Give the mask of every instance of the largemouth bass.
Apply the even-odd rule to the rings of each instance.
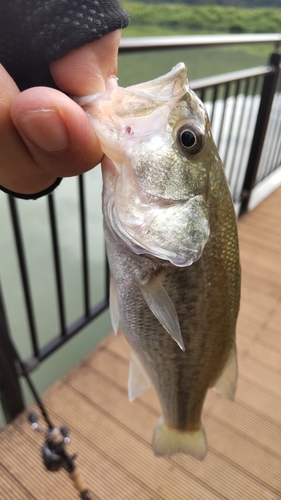
[[[121,89],[113,78],[109,79],[108,90],[101,94],[80,99],[80,104],[86,107],[105,155],[102,162],[104,230],[111,273],[110,306],[114,331],[122,331],[132,348],[129,375],[129,397],[132,401],[153,383],[159,397],[163,414],[155,429],[152,448],[157,456],[169,456],[181,452],[203,460],[207,449],[205,434],[201,422],[201,413],[207,390],[213,387],[226,398],[233,399],[236,387],[237,373],[235,334],[240,292],[240,268],[235,213],[223,166],[212,137],[209,121],[204,105],[189,87],[185,65],[181,62],[169,73],[153,81]]]

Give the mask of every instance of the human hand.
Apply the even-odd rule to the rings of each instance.
[[[107,78],[117,70],[117,55],[121,32],[119,30],[109,33],[100,39],[71,52],[63,58],[50,64],[50,68],[53,79],[62,92],[45,87],[34,87],[20,93],[15,83],[0,64],[0,185],[9,190],[27,195],[43,191],[53,184],[57,178],[78,175],[94,167],[101,161],[103,154],[89,119],[81,107],[63,93],[79,96],[104,91]]]

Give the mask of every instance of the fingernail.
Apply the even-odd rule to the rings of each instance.
[[[66,148],[68,141],[68,135],[64,123],[58,110],[54,109],[40,109],[42,110],[28,111],[16,117],[16,123],[27,138],[31,141],[38,147],[43,150],[49,152],[58,152]]]

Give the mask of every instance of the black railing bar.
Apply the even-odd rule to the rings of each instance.
[[[0,403],[7,422],[15,418],[24,410],[24,399],[22,393],[22,389],[19,382],[19,378],[15,355],[12,341],[7,320],[7,316],[0,282],[0,376],[1,384],[0,382],[1,401]]]
[[[247,210],[251,191],[255,183],[265,138],[267,128],[272,106],[272,104],[277,87],[280,73],[280,65],[281,59],[279,53],[271,53],[269,65],[275,67],[275,71],[269,75],[265,76],[261,93],[261,99],[251,146],[249,157],[242,190],[243,198],[240,209],[239,216],[242,216]]]
[[[256,183],[260,182],[263,179],[269,175],[274,168],[276,155],[275,156],[274,149],[275,143],[279,144],[278,143],[279,133],[278,127],[274,128],[272,123],[269,121],[267,131],[264,143],[263,151],[261,157],[259,167],[257,173],[256,179]],[[266,141],[267,138],[267,143]]]
[[[244,103],[242,109],[240,121],[239,125],[239,129],[241,132],[241,127],[244,120],[245,114],[245,106],[246,100],[248,96],[249,91],[250,81],[248,78],[245,82],[244,99]],[[237,173],[235,181],[233,184],[233,193],[237,193],[237,188],[240,175],[240,166],[242,162],[242,158],[244,153],[242,148],[241,147],[240,158],[239,156],[239,161],[237,161],[237,156],[235,159],[236,165],[239,165],[239,168],[237,169]],[[241,137],[243,142],[244,142],[248,131],[249,118],[249,114],[247,118],[246,116],[246,128],[245,126],[246,131],[245,135]],[[237,141],[236,145],[237,143],[238,145],[238,139]]]
[[[71,325],[67,327],[65,335],[56,337],[40,349],[37,358],[32,357],[28,358],[24,363],[26,369],[28,373],[32,372],[42,361],[46,360],[49,356],[73,337],[81,330],[84,328],[102,313],[107,310],[109,305],[108,301],[104,299],[104,300],[90,309],[87,317],[83,316],[78,319]]]
[[[229,89],[230,85],[228,84],[225,85],[225,86],[223,98],[224,104],[223,111],[221,119],[220,128],[218,137],[217,142],[217,146],[219,150],[220,146],[222,134],[223,127],[225,119],[226,107],[226,102],[229,95]]]
[[[281,145],[280,137],[281,133],[281,126],[280,122],[278,127],[277,127],[275,136],[274,141],[275,141],[272,148],[273,154],[271,162],[271,164],[269,164],[269,168],[266,171],[266,175],[265,177],[271,174],[280,164],[279,156],[280,156],[279,152]],[[278,141],[279,143],[279,150],[278,147]],[[275,149],[275,154],[274,152]]]
[[[203,101],[201,96],[202,94],[201,90],[198,90],[197,93],[197,97],[202,101]]]
[[[14,234],[16,245],[17,254],[18,258],[23,289],[27,315],[31,338],[32,345],[34,356],[37,356],[39,351],[38,343],[37,332],[33,307],[30,284],[29,279],[26,261],[23,241],[21,231],[19,218],[18,214],[16,201],[15,198],[9,195],[8,197],[11,215]]]
[[[281,161],[281,139],[279,142],[279,146],[277,154],[277,165],[279,165],[280,167]],[[280,121],[280,126],[281,124],[281,119]]]
[[[238,183],[240,178],[241,170],[241,161],[239,163],[237,157],[236,155],[235,159],[232,164],[232,173],[237,175],[233,179],[233,175],[231,176],[233,180],[232,185],[232,186],[234,197],[237,192]],[[246,95],[243,94],[243,106],[241,114],[238,128],[238,132],[236,144],[242,140],[243,140],[243,136],[241,135],[242,125],[244,121],[245,112],[246,108]],[[242,158],[240,155],[240,161]],[[236,168],[234,168],[235,166],[236,164]]]
[[[233,81],[242,80],[249,78],[266,75],[266,74],[274,72],[276,70],[271,66],[260,66],[254,68],[232,72],[205,78],[194,80],[190,82],[190,86],[194,91],[207,87],[213,86],[217,86],[223,84],[232,83]]]
[[[261,183],[277,170],[280,169],[281,169],[281,160],[280,162],[275,164],[275,166],[268,174],[257,179],[256,178],[255,184],[253,189]],[[244,192],[244,197],[246,197],[247,193],[245,194]]]
[[[90,307],[89,278],[89,272],[87,240],[86,219],[85,196],[84,184],[82,175],[79,175],[78,179],[79,187],[79,193],[80,215],[81,233],[82,255],[82,263],[83,281],[84,303],[84,310],[86,317],[89,313]]]
[[[281,139],[280,141],[281,133],[281,110],[280,108],[279,122],[277,128],[276,126],[276,130],[274,142],[272,149],[273,154],[274,162],[272,160],[272,166],[269,171],[269,174],[277,168],[280,162],[279,160],[279,156],[281,145]]]
[[[234,45],[253,44],[261,44],[268,43],[277,45],[281,44],[281,34],[274,33],[270,34],[246,34],[242,35],[238,34],[218,35],[205,35],[183,36],[171,36],[149,37],[142,37],[122,38],[119,49],[120,53],[124,53],[140,51],[145,51],[166,49],[185,48],[192,48],[216,46]]]
[[[279,114],[279,118],[278,125],[274,128],[275,132],[273,130],[274,125],[271,120],[272,120],[272,115],[269,124],[270,128],[269,128],[267,133],[266,138],[270,137],[270,140],[266,147],[267,148],[265,152],[264,151],[262,157],[266,157],[266,153],[268,152],[268,168],[265,169],[266,175],[269,175],[273,171],[274,171],[278,162],[278,143],[281,148],[281,139],[280,141],[281,133],[281,95],[279,95],[278,103],[276,103],[276,110],[274,110],[275,115]],[[270,136],[269,131],[273,134]],[[273,105],[274,107],[274,100]]]
[[[201,90],[201,94],[200,98],[202,101],[203,103],[205,100],[205,90],[207,89],[203,88]]]
[[[212,108],[211,113],[209,117],[210,123],[212,125],[214,115],[215,105],[216,107],[217,96],[218,88],[216,85],[213,89],[212,106]]]
[[[281,139],[279,142],[279,146],[277,156],[277,164],[279,164],[280,166],[281,160]],[[279,119],[279,124],[281,128],[281,114],[280,112]],[[279,94],[280,108],[281,106],[281,94]]]
[[[259,79],[258,77],[257,77],[253,79],[253,87],[251,95],[252,99],[251,108],[250,108],[247,122],[246,126],[246,130],[249,130],[250,123],[252,118],[254,105],[255,97],[257,91]],[[241,165],[243,153],[244,154],[247,137],[247,133],[246,135],[245,133],[243,141],[243,145],[241,148],[239,163],[240,163]],[[233,191],[235,192],[237,185],[237,181],[236,183]]]
[[[48,198],[48,204],[49,214],[51,229],[51,234],[52,246],[54,261],[54,266],[56,282],[56,287],[58,303],[61,334],[63,337],[66,332],[66,328],[65,311],[63,294],[62,273],[61,268],[60,255],[56,217],[54,202],[54,195],[50,194],[47,198]]]
[[[232,186],[233,193],[235,193],[236,186],[237,184],[237,180],[239,176],[239,170],[241,169],[238,169],[238,173],[237,171],[234,167],[237,162],[237,158],[236,153],[233,157],[231,167],[231,172],[230,176],[229,181]],[[237,151],[237,146],[240,139],[241,133],[241,129],[244,117],[245,101],[245,96],[246,95],[242,94],[243,98],[243,105],[239,106],[241,110],[237,129],[237,134],[235,142],[234,151]],[[233,182],[234,182],[234,185],[232,185],[232,181],[234,173],[235,172],[237,173],[236,177]]]
[[[109,304],[110,292],[110,270],[108,261],[106,251],[105,252],[106,259],[105,266],[105,285],[106,299],[108,302]]]
[[[234,96],[235,102],[233,106],[230,124],[229,131],[233,132],[233,126],[237,110],[237,98],[239,94],[240,88],[241,80],[237,80],[235,83],[235,91]],[[227,165],[229,156],[231,134],[229,134],[229,138],[226,150],[224,163],[227,168],[229,166]],[[229,185],[230,183],[231,171],[231,167],[226,169],[229,171],[228,179]]]

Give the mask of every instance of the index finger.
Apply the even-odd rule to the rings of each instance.
[[[77,50],[72,51],[64,57],[50,64],[50,70],[53,78],[58,87],[63,91],[69,94],[77,96],[87,95],[103,91],[105,90],[105,84],[109,76],[117,74],[117,57],[121,34],[121,30],[117,30],[104,36],[100,39],[85,45]]]

